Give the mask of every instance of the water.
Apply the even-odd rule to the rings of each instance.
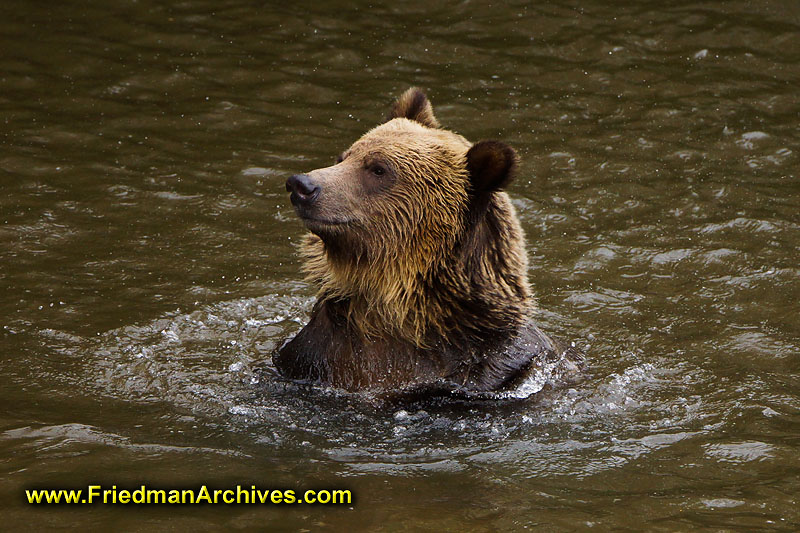
[[[144,529],[237,528],[405,530],[409,527],[485,531],[530,529],[797,530],[800,486],[800,327],[796,319],[800,294],[800,183],[797,176],[800,60],[800,8],[792,1],[608,5],[602,2],[484,5],[469,2],[411,3],[386,7],[332,3],[257,7],[235,2],[32,3],[8,0],[0,8],[0,295],[0,406],[0,492],[5,526]],[[327,391],[287,386],[269,376],[270,353],[308,318],[314,290],[301,280],[295,246],[302,233],[282,185],[289,174],[323,166],[384,116],[390,101],[412,83],[427,88],[440,122],[471,139],[500,138],[514,145],[523,157],[520,175],[510,191],[528,236],[531,280],[541,308],[535,317],[543,329],[586,348],[591,368],[584,382],[519,401],[393,406]],[[356,503],[341,507],[32,507],[23,503],[24,488],[89,484],[179,487],[245,485],[285,488],[350,488]]]

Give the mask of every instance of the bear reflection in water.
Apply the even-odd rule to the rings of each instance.
[[[421,90],[412,87],[395,102],[386,121],[372,129],[341,154],[334,165],[289,177],[285,185],[298,216],[309,231],[301,247],[307,279],[320,289],[308,324],[273,356],[278,372],[290,379],[322,384],[351,391],[367,390],[384,391],[442,389],[479,394],[513,391],[536,372],[540,380],[545,369],[554,383],[578,375],[584,360],[579,351],[548,336],[529,321],[533,303],[528,282],[524,235],[505,188],[513,179],[519,157],[511,147],[495,140],[473,143],[439,125],[429,101]]]

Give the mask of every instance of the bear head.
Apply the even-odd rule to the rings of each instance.
[[[310,233],[302,245],[307,277],[320,288],[319,299],[341,302],[352,325],[367,337],[397,336],[421,347],[445,339],[471,341],[506,332],[522,323],[530,305],[524,237],[510,200],[503,190],[513,179],[519,157],[509,145],[494,140],[472,144],[460,135],[440,127],[426,94],[412,87],[395,102],[386,121],[366,133],[337,157],[334,165],[289,177],[286,184],[294,208]]]

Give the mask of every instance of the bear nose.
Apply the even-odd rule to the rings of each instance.
[[[320,193],[320,187],[315,184],[310,176],[306,174],[297,174],[289,177],[286,183],[286,190],[291,193],[290,199],[293,204],[308,204],[314,201]]]

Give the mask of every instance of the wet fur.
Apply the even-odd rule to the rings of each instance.
[[[307,279],[320,289],[309,323],[274,356],[276,367],[288,378],[318,382],[350,390],[389,389],[445,382],[473,391],[492,391],[509,387],[542,361],[570,352],[577,361],[580,354],[550,339],[528,320],[533,304],[528,283],[524,236],[509,197],[501,190],[512,180],[517,164],[516,152],[502,142],[486,141],[473,145],[458,135],[440,128],[427,97],[418,89],[409,89],[393,106],[387,122],[373,129],[351,147],[352,158],[378,152],[390,164],[397,179],[384,191],[370,192],[373,205],[368,221],[329,228],[307,235],[301,248]]]

